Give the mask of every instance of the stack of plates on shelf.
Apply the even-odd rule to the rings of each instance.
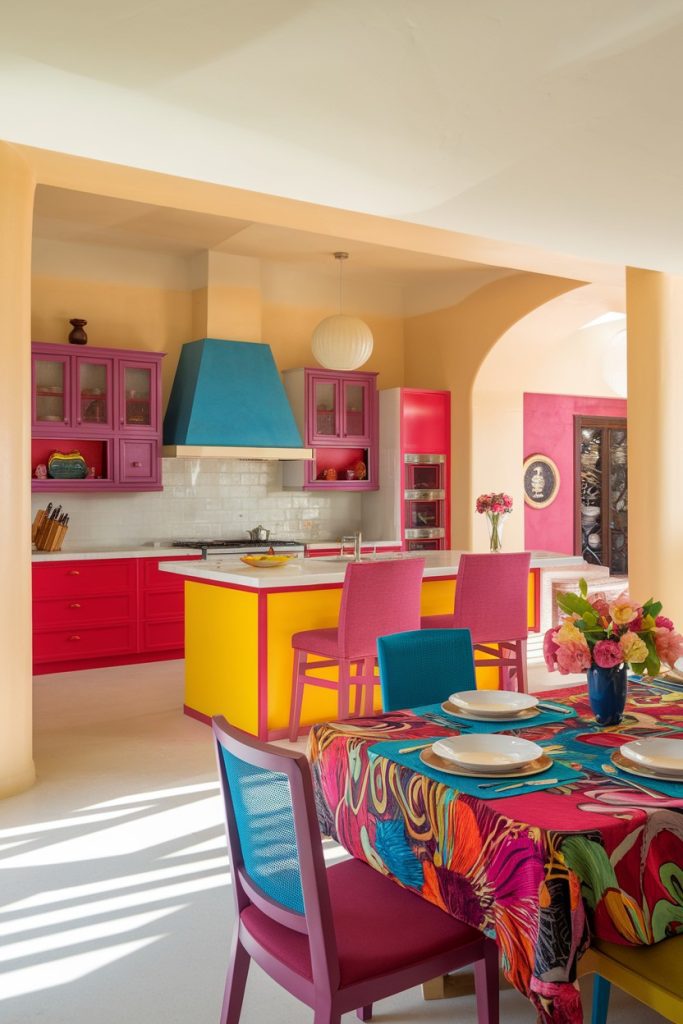
[[[619,751],[612,752],[612,760],[615,765],[624,771],[647,778],[653,778],[673,782],[683,782],[683,739],[670,739],[663,737],[655,737],[630,742],[621,746]]]
[[[454,693],[442,705],[442,710],[449,714],[478,721],[511,721],[533,717],[539,714],[537,707],[538,699],[527,694],[494,690],[468,690]]]
[[[539,745],[527,740],[500,734],[487,735],[463,735],[439,739],[420,753],[423,762],[439,770],[454,774],[488,778],[519,777],[538,774],[551,766],[552,762]]]

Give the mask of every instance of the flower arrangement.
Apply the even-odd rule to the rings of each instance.
[[[502,549],[502,523],[499,516],[512,512],[513,499],[504,492],[481,494],[476,500],[476,512],[486,514],[488,523],[490,540],[490,549],[493,553]]]
[[[577,673],[588,670],[592,665],[607,669],[626,664],[637,674],[653,676],[658,674],[662,661],[672,668],[677,659],[683,656],[683,636],[676,631],[673,622],[661,614],[662,604],[651,599],[640,605],[632,601],[624,594],[609,603],[601,592],[588,598],[585,578],[579,581],[580,594],[560,593],[557,599],[559,606],[565,615],[559,626],[547,630],[544,639],[544,655],[546,664],[551,671],[557,669],[562,674]]]

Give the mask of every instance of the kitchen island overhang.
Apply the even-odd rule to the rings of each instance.
[[[207,723],[216,714],[224,715],[230,723],[266,741],[287,736],[291,690],[292,660],[291,636],[297,631],[336,627],[347,559],[297,559],[280,568],[255,569],[228,557],[220,560],[163,563],[163,570],[185,577],[185,713]],[[434,615],[452,613],[460,551],[410,552],[386,557],[425,558],[421,614]],[[539,630],[540,575],[543,569],[584,565],[580,557],[533,551],[529,581],[528,609],[530,630]],[[302,714],[302,731],[307,731],[311,724],[336,718],[336,691],[307,686]],[[496,685],[497,672],[493,669],[478,673],[478,685]],[[378,687],[375,704],[379,707]]]

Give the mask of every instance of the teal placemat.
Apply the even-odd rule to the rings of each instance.
[[[400,753],[401,750],[430,742],[443,737],[426,738],[422,737],[397,741],[389,741],[373,744],[367,748],[369,758],[383,757],[466,794],[488,800],[523,795],[558,786],[585,777],[582,773],[568,767],[558,760],[547,771],[527,778],[481,779],[468,776],[453,775],[436,770],[420,761],[420,750],[410,750],[406,753]]]
[[[630,784],[637,797],[638,787],[683,800],[683,782],[671,782],[637,776],[621,770],[609,760],[602,763],[591,763],[590,771],[599,772],[608,778]]]
[[[443,711],[440,703],[430,704],[410,709],[415,714],[436,725],[454,728],[463,733],[481,733],[488,734],[501,732],[520,731],[527,728],[534,728],[570,719],[576,717],[576,713],[573,708],[566,706],[566,711],[561,710],[560,702],[551,702],[557,706],[558,711],[543,710],[536,716],[527,719],[500,721],[493,720],[485,721],[476,721],[469,718],[454,716]]]

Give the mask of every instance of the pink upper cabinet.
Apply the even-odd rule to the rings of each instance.
[[[378,464],[377,447],[378,419],[376,373],[330,371],[322,369],[304,368],[284,372],[284,384],[298,426],[304,437],[304,443],[314,449],[314,461],[284,465],[284,486],[316,490],[372,490],[378,488]]]
[[[162,354],[102,348],[86,349],[68,345],[33,343],[32,348],[32,489],[59,491],[127,490],[161,490],[161,393],[160,370]],[[88,478],[61,480],[36,478],[36,468],[46,464],[50,453],[55,450],[65,452],[77,450],[84,456],[89,470]]]

